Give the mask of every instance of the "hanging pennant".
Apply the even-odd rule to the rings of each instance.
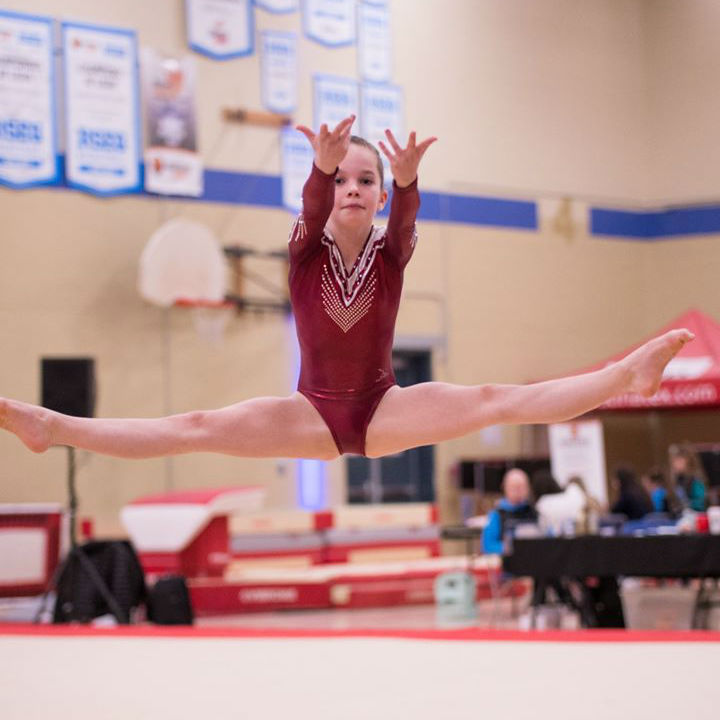
[[[159,194],[200,196],[203,191],[203,164],[196,145],[195,88],[195,61],[190,55],[183,58],[163,57],[153,50],[148,48],[143,50],[142,59],[145,117],[147,145],[145,152],[145,190]]]
[[[302,208],[302,189],[310,173],[314,157],[314,152],[306,137],[298,131],[289,128],[282,131],[281,138],[282,166],[282,191],[283,205],[288,209],[296,213],[300,212]]]
[[[281,14],[295,12],[298,8],[298,0],[254,0],[254,4],[258,7],[269,12],[276,14]]]
[[[139,107],[136,37],[134,31],[63,22],[62,31],[65,77],[66,177],[70,186],[105,195],[135,192],[141,189],[139,156],[140,152]]]
[[[334,47],[352,44],[355,40],[356,29],[355,24],[355,7],[354,0],[303,0],[302,10],[303,14],[303,28],[307,37],[322,44]]]
[[[297,78],[298,74],[297,59],[297,34],[290,32],[264,31],[261,36],[261,89],[262,101],[265,108],[275,113],[289,113],[295,110],[297,103]]]
[[[359,74],[365,81],[380,82],[390,82],[392,72],[390,12],[388,7],[364,3],[360,3],[358,7],[358,52]]]
[[[389,128],[401,144],[405,145],[403,110],[403,98],[402,91],[398,86],[384,84],[364,83],[361,88],[361,129],[363,137],[376,146],[381,139],[388,146],[385,130]],[[384,154],[380,153],[386,171],[385,175],[387,183],[391,183],[392,179],[389,170],[389,164]]]
[[[321,124],[326,123],[330,129],[334,128],[340,121],[352,114],[358,115],[359,105],[358,82],[352,79],[319,74],[314,77],[314,128],[319,128]]]
[[[18,188],[57,183],[60,175],[57,154],[57,134],[55,120],[55,86],[53,44],[53,19],[0,11],[0,135],[0,183]]]
[[[215,59],[224,60],[252,54],[254,50],[254,17],[252,0],[186,0],[186,21],[189,46],[194,50]]]

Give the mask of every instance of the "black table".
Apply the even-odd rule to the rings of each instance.
[[[720,535],[665,535],[638,537],[626,536],[607,537],[596,535],[568,538],[515,539],[512,544],[512,551],[502,559],[505,572],[542,579],[564,577],[580,578],[585,577],[636,576],[670,578],[720,578]]]
[[[619,597],[615,599],[618,577],[625,576],[667,578],[702,578],[693,613],[693,627],[705,626],[709,610],[713,606],[712,589],[707,589],[704,580],[708,578],[720,579],[720,535],[664,535],[639,537],[625,536],[608,537],[594,535],[571,538],[514,539],[510,553],[503,557],[503,570],[514,575],[532,577],[537,584],[570,580],[579,582],[584,585],[587,578],[600,578],[601,585],[608,591],[602,602],[612,604],[619,612]],[[602,623],[587,607],[589,620],[583,619],[584,625],[597,626]]]

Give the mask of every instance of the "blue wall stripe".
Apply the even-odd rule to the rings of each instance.
[[[697,208],[685,208],[657,211],[624,211],[599,208],[591,208],[591,231],[593,235],[637,238],[651,240],[688,235],[711,234],[720,232],[720,206],[709,206]]]
[[[635,211],[596,207],[590,209],[590,227],[592,235],[647,240],[652,240],[685,235],[720,234],[720,205],[666,210]],[[538,228],[537,202],[433,192],[421,190],[422,200],[418,220],[534,230]],[[278,208],[282,208],[282,182],[280,176],[208,169],[204,170],[204,192],[201,197],[171,196],[176,200],[226,203]],[[64,155],[58,155],[58,165],[62,172],[60,182],[55,187],[69,189],[64,178]],[[155,195],[142,191],[136,194],[155,197]],[[388,208],[379,215],[387,216]]]

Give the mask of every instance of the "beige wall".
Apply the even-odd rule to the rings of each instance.
[[[406,275],[406,296],[398,326],[399,339],[426,336],[429,344],[447,338],[447,351],[434,351],[435,378],[461,383],[522,382],[568,372],[615,352],[692,305],[720,317],[715,238],[647,243],[590,238],[584,228],[583,203],[576,203],[579,230],[571,241],[560,237],[549,227],[555,192],[641,202],[662,193],[659,169],[671,174],[672,162],[651,157],[648,131],[679,137],[683,119],[667,125],[648,121],[651,92],[647,74],[672,66],[656,59],[663,18],[673,17],[678,4],[709,12],[709,2],[669,3],[654,3],[629,0],[524,2],[501,0],[392,0],[395,46],[395,80],[405,88],[407,124],[440,137],[422,169],[422,184],[426,189],[542,199],[543,225],[538,233],[422,222],[420,245]],[[102,201],[74,191],[0,191],[3,261],[0,267],[0,325],[3,337],[0,395],[38,401],[39,357],[52,354],[93,355],[98,361],[99,416],[153,416],[164,412],[163,337],[170,321],[172,411],[211,407],[262,394],[284,394],[291,390],[292,340],[286,321],[276,316],[242,316],[231,322],[223,349],[213,348],[197,338],[188,313],[173,310],[170,317],[140,300],[135,287],[138,257],[150,234],[166,219],[179,215],[207,223],[224,243],[241,242],[263,248],[283,248],[291,218],[283,211],[252,207],[160,201],[135,197]],[[127,461],[82,454],[78,478],[83,514],[96,517],[100,532],[117,532],[118,508],[138,495],[164,489],[170,466],[176,488],[237,483],[266,485],[271,505],[295,504],[294,463],[284,460],[252,460],[201,455],[164,460]],[[221,126],[219,109],[225,104],[260,107],[257,56],[225,63],[199,58],[198,107],[202,150],[210,167],[278,174],[277,136],[267,130]],[[171,52],[185,51],[181,1],[92,3],[87,0],[5,0],[2,7],[138,29],[140,44]],[[65,500],[65,453],[57,448],[40,457],[27,452],[12,436],[0,435],[0,502]],[[499,438],[477,434],[437,447],[436,484],[443,509],[450,514],[456,500],[448,482],[449,468],[461,456],[512,454],[535,445],[531,429],[503,428]],[[313,71],[355,74],[355,50],[329,50],[303,40],[300,121],[311,119],[309,76]],[[331,503],[344,500],[344,460],[329,463]],[[258,14],[259,27],[298,28],[298,18]],[[711,167],[699,149],[688,160]],[[691,72],[690,61],[672,73]],[[699,114],[708,108],[695,97]]]
[[[720,4],[712,0],[655,0],[649,2],[647,16],[648,62],[653,71],[649,74],[650,104],[648,135],[652,141],[652,183],[649,196],[655,201],[672,204],[717,201],[717,189],[720,182],[720,148],[715,140],[720,104],[715,80],[720,72],[720,54],[717,43],[717,33],[720,26]]]

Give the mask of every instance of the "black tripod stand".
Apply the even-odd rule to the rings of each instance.
[[[50,587],[45,593],[35,617],[35,623],[40,622],[45,610],[50,590],[54,587],[57,595],[53,621],[59,623],[70,621],[89,621],[96,615],[86,602],[78,602],[78,596],[82,583],[90,583],[83,588],[89,591],[89,596],[93,597],[96,592],[102,599],[110,612],[120,624],[130,624],[129,616],[123,609],[111,592],[95,564],[88,556],[86,549],[78,544],[76,531],[77,497],[75,481],[75,447],[68,447],[68,494],[70,550],[64,562],[58,567]]]

